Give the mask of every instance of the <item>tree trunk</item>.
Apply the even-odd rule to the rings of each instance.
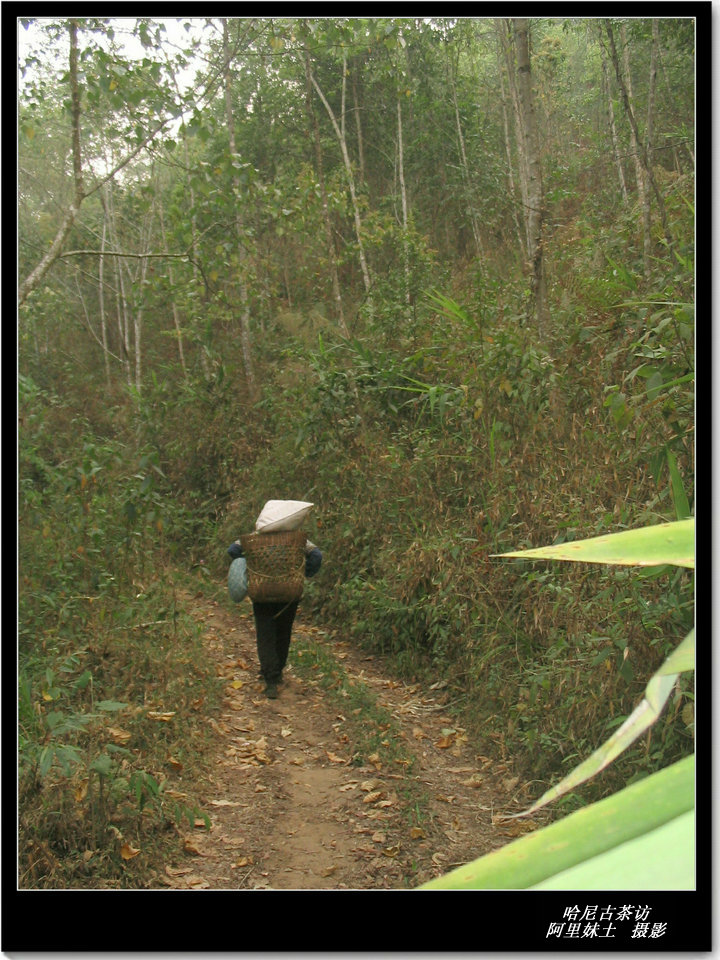
[[[518,201],[513,168],[512,145],[511,141],[508,114],[507,96],[505,87],[503,65],[499,64],[504,139],[507,165],[508,187],[510,198],[513,220],[515,225],[516,237],[522,254],[524,257],[525,241],[518,215]]]
[[[398,169],[401,198],[404,270],[404,281],[405,287],[404,298],[406,305],[410,306],[410,277],[409,250],[407,233],[408,229],[408,208],[407,195],[404,172],[404,160],[402,114],[400,91],[397,91],[397,119],[398,141]]]
[[[355,118],[358,152],[358,166],[359,180],[361,184],[365,182],[365,171],[364,150],[362,126],[357,86],[357,65],[353,63],[352,80],[352,87],[353,105]]]
[[[111,380],[109,362],[109,355],[106,318],[105,311],[104,282],[104,254],[106,243],[107,224],[104,218],[103,225],[101,243],[101,255],[99,261],[99,268],[98,273],[99,279],[98,294],[102,342],[106,381],[108,389],[111,387]]]
[[[664,201],[647,155],[643,141],[640,135],[633,105],[631,91],[621,69],[612,26],[609,21],[605,19],[605,29],[608,41],[609,51],[622,97],[625,111],[632,132],[633,146],[637,153],[639,166],[649,181],[657,202],[664,235],[668,247],[672,247],[673,243],[668,224]],[[624,49],[627,53],[627,43]]]
[[[40,283],[51,266],[57,258],[72,228],[84,196],[80,133],[80,122],[81,114],[78,72],[78,22],[72,18],[68,25],[70,40],[69,67],[69,76],[71,111],[71,133],[74,194],[73,199],[63,219],[49,250],[30,274],[20,285],[18,291],[19,304],[23,303],[29,295]]]
[[[153,203],[140,232],[140,248],[142,252],[138,258],[139,262],[134,277],[130,277],[129,265],[128,272],[133,290],[132,306],[133,310],[133,319],[135,375],[135,388],[139,395],[142,389],[143,364],[142,341],[146,282],[149,259],[146,255],[151,250],[152,230],[157,197],[153,197]]]
[[[470,219],[477,256],[482,260],[483,252],[478,221],[475,211],[471,177],[466,152],[458,103],[457,90],[456,68],[453,54],[449,50],[448,54],[450,74],[450,83],[455,117],[457,138],[462,171],[466,202]]]
[[[95,182],[91,188],[85,189],[83,182],[80,127],[81,115],[78,63],[78,50],[77,39],[78,21],[70,20],[68,26],[70,37],[69,69],[68,74],[70,89],[72,158],[73,168],[74,196],[63,218],[50,248],[38,264],[18,287],[18,301],[21,306],[33,290],[39,285],[50,268],[59,257],[84,199],[103,187],[107,183],[136,156],[170,122],[170,118],[163,120],[135,147],[105,175]]]
[[[131,350],[129,336],[129,319],[128,302],[125,289],[122,260],[117,257],[112,257],[115,279],[117,322],[120,351],[128,385],[132,385],[131,356]],[[103,205],[111,246],[116,251],[119,247],[112,194],[111,190],[107,184],[103,191]]]
[[[604,90],[607,101],[609,125],[616,167],[624,205],[627,206],[629,199],[622,161],[615,119],[615,115],[608,71],[607,55],[604,44],[600,41],[600,48]]]
[[[247,384],[250,395],[254,395],[255,384],[250,337],[250,317],[249,298],[245,273],[247,257],[243,237],[243,224],[240,209],[240,196],[239,179],[235,173],[232,177],[233,187],[233,203],[235,214],[234,220],[236,235],[238,263],[237,283],[241,302],[240,317],[240,332],[242,355]],[[222,18],[223,36],[225,112],[228,131],[230,153],[233,158],[236,152],[230,71],[231,61],[227,18]]]
[[[647,114],[644,147],[649,168],[653,168],[654,113],[657,69],[658,25],[657,18],[652,20],[652,43],[648,91]],[[649,279],[652,262],[652,230],[650,196],[649,191],[646,191],[643,207],[643,229],[644,243],[643,256],[645,277]]]
[[[319,126],[312,102],[312,83],[309,53],[305,48],[306,98],[306,108],[313,133],[316,163],[316,170],[320,190],[329,266],[331,277],[333,299],[338,323],[344,335],[349,336],[344,314],[337,262],[337,255],[329,210],[325,180]]]
[[[179,359],[183,374],[184,380],[188,378],[185,360],[182,332],[179,318],[175,295],[175,282],[172,261],[168,260],[168,278],[170,285],[170,290],[171,306],[177,341]],[[158,205],[160,230],[163,248],[168,253],[168,248],[164,221],[162,197]],[[156,187],[156,191],[159,195],[159,183]],[[194,243],[194,229],[193,231],[193,245]]]
[[[528,195],[529,173],[527,162],[527,149],[525,139],[525,133],[516,79],[512,21],[498,22],[498,29],[506,66],[506,71],[515,121],[518,178],[523,225],[521,246],[523,259],[527,259],[527,253],[529,242],[529,235],[528,216],[529,210]],[[508,149],[508,160],[512,172],[512,160],[509,135],[507,139]]]
[[[343,136],[332,109],[311,71],[310,79],[327,112],[339,143],[345,167],[349,190],[351,196],[360,264],[366,296],[370,299],[371,283],[362,237],[362,227],[359,204],[357,198],[352,168],[346,141]]]
[[[523,136],[527,159],[528,186],[527,195],[528,214],[527,218],[528,232],[528,245],[527,250],[532,301],[530,312],[534,312],[539,331],[543,332],[547,316],[543,246],[543,189],[539,149],[539,142],[534,109],[529,51],[528,24],[527,19],[513,19],[517,67],[517,88],[522,120]]]

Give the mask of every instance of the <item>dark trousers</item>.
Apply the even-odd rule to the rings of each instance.
[[[257,648],[261,672],[265,682],[275,684],[279,682],[282,671],[287,661],[293,624],[299,601],[287,602],[253,602],[253,610],[256,628]]]

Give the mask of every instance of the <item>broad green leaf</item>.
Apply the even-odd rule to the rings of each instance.
[[[109,776],[112,770],[112,760],[108,754],[101,754],[89,764],[89,769],[95,771],[101,776]]]
[[[598,802],[585,807],[554,823],[533,832],[423,885],[418,889],[525,889],[644,835],[692,810],[694,805],[695,756],[690,756]],[[693,845],[691,840],[684,849],[686,858],[692,857]],[[614,886],[624,890],[624,881],[620,878]],[[657,859],[661,860],[664,852],[661,848]]]
[[[608,890],[620,887],[624,890],[695,890],[695,819],[693,809],[648,833],[627,842],[609,851],[547,879],[531,887],[536,890],[560,889],[567,890]]]
[[[671,450],[668,447],[666,454],[671,484],[671,490],[673,502],[678,520],[682,520],[690,517],[690,509],[688,501],[677,465],[675,457]]]
[[[546,792],[531,807],[514,817],[528,816],[558,797],[563,795],[601,771],[651,726],[657,720],[671,693],[679,673],[694,669],[694,631],[692,631],[647,683],[644,699],[611,737],[556,785]]]
[[[694,544],[695,522],[693,517],[685,520],[626,531],[552,546],[520,551],[515,551],[492,556],[538,559],[577,561],[621,565],[654,566],[665,563],[694,569]]]
[[[95,705],[97,709],[109,712],[119,711],[127,707],[127,703],[109,700],[104,700],[99,702]]]
[[[688,634],[677,648],[668,656],[663,664],[658,670],[654,676],[658,676],[668,674],[677,674],[694,670],[695,666],[695,632],[693,628]]]
[[[44,778],[48,772],[51,766],[55,756],[55,749],[54,745],[48,745],[42,749],[39,757],[38,766],[38,773],[40,778]]]

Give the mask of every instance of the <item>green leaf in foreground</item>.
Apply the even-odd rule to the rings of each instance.
[[[625,890],[692,890],[695,886],[695,858],[687,852],[694,850],[695,819],[694,810],[690,810],[650,832],[625,843],[607,852],[534,885],[531,889],[597,890],[621,887]]]
[[[620,565],[653,566],[665,564],[694,568],[694,544],[695,524],[694,517],[684,520],[600,536],[593,538],[533,549],[509,552],[493,556],[522,558],[527,560],[542,559],[589,562]]]
[[[674,879],[663,874],[663,889],[686,889],[694,870],[694,845],[688,833],[688,820],[684,815],[694,810],[695,756],[690,756],[598,802],[581,809],[559,821],[521,838],[423,885],[419,889],[528,889],[565,873],[559,885],[568,889],[657,889],[658,865],[668,853],[676,865]],[[565,887],[570,869],[596,860],[595,873],[589,872],[582,879],[582,887]],[[631,876],[625,872],[630,861],[631,842],[642,839],[642,860],[634,865]],[[618,860],[599,861],[600,856],[618,850]],[[618,871],[609,883],[608,866]],[[672,825],[668,831],[659,831],[665,825]]]
[[[694,629],[687,636],[656,672],[647,684],[644,698],[618,730],[589,757],[570,772],[566,777],[540,797],[531,807],[521,813],[506,817],[510,819],[527,816],[589,779],[607,766],[657,720],[671,693],[680,672],[694,670]]]

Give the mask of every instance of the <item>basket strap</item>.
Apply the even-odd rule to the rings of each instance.
[[[273,620],[279,618],[288,608],[291,604],[299,601],[291,600],[279,611],[273,616]]]

